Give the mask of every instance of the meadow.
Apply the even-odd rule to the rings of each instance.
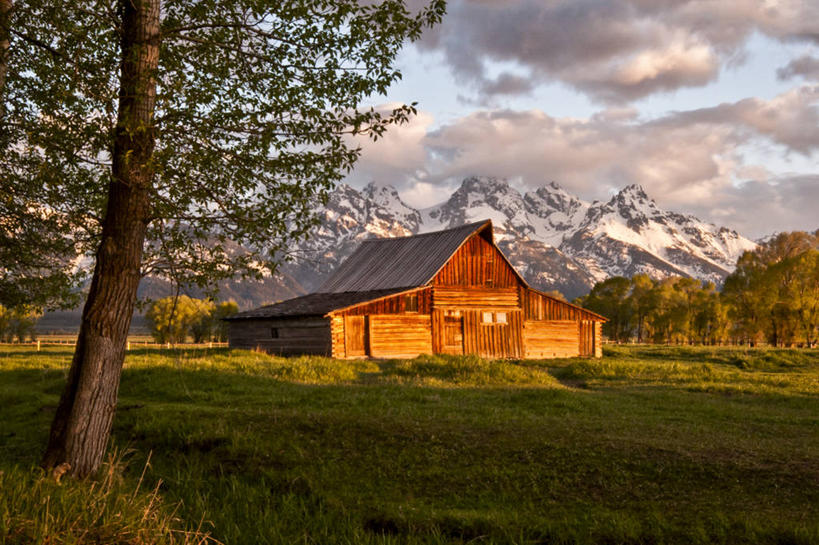
[[[56,482],[36,468],[71,357],[71,348],[0,347],[0,543],[292,543],[315,544],[390,543],[642,544],[655,543],[819,544],[819,350],[630,346],[608,346],[602,360],[489,361],[474,357],[424,356],[413,360],[340,361],[323,358],[284,358],[227,349],[166,350],[138,349],[127,353],[110,458],[96,480]]]

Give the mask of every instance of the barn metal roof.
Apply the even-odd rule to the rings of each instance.
[[[468,238],[473,234],[487,228],[491,231],[491,221],[485,220],[446,230],[407,237],[370,239],[363,241],[353,254],[342,263],[317,291],[323,293],[357,292],[388,289],[417,287],[428,283]]]
[[[231,320],[316,316],[323,316],[334,310],[351,306],[364,302],[404,291],[403,289],[390,289],[386,290],[379,290],[359,292],[333,293],[313,293],[255,309],[235,314],[224,320]]]

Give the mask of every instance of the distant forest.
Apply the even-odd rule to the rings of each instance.
[[[603,327],[603,333],[614,342],[647,342],[677,344],[754,344],[765,343],[774,346],[816,346],[819,329],[819,229],[815,233],[797,232],[782,233],[761,244],[758,249],[743,254],[738,261],[734,273],[727,277],[721,291],[712,283],[684,277],[671,277],[657,281],[642,273],[631,278],[613,277],[596,284],[588,295],[578,298],[576,303],[606,316],[609,320]]]

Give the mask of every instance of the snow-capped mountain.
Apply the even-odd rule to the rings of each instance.
[[[362,240],[372,237],[404,236],[458,226],[469,222],[492,219],[498,244],[531,285],[544,290],[559,290],[571,299],[586,292],[597,282],[610,276],[647,273],[654,277],[682,275],[720,283],[731,271],[742,252],[756,247],[755,243],[733,231],[704,222],[692,216],[661,210],[637,184],[626,187],[608,201],[588,203],[574,196],[553,182],[532,192],[522,194],[504,180],[490,177],[468,177],[444,203],[418,211],[403,202],[395,188],[370,184],[360,192],[344,183],[334,191],[321,214],[322,222],[309,239],[291,253],[297,259],[283,268],[308,289],[314,289]]]

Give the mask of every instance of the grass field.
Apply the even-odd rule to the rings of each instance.
[[[132,350],[127,357],[113,439],[117,455],[95,482],[56,484],[35,469],[72,354],[68,348],[0,348],[0,543],[149,542],[199,541],[200,535],[180,531],[202,529],[222,543],[566,543],[736,543],[819,544],[819,350],[744,350],[723,348],[609,347],[603,360],[485,361],[477,358],[424,357],[409,361],[337,361],[321,358],[286,359],[224,349],[186,351]]]

